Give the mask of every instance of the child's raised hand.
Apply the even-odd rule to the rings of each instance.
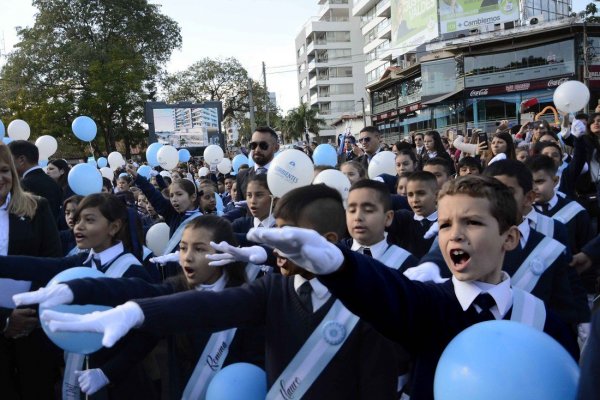
[[[179,251],[175,251],[177,252],[166,254],[167,255],[153,257],[149,259],[150,262],[163,265],[169,262],[179,262]]]
[[[267,261],[267,253],[261,246],[241,247],[235,247],[224,241],[217,243],[211,241],[210,244],[212,248],[222,253],[211,254],[207,254],[206,259],[211,260],[208,265],[214,267],[226,265],[235,262],[253,263],[259,265]]]
[[[343,254],[339,248],[333,244],[329,242],[322,236],[314,230],[287,226],[282,228],[251,228],[247,235],[248,240],[265,244],[276,249],[281,256],[287,258],[302,268],[312,273],[319,274],[329,274],[337,271],[342,264],[344,260]]]
[[[446,280],[441,277],[439,267],[434,263],[430,262],[426,262],[415,267],[409,268],[403,274],[408,278],[415,281],[426,282],[431,281],[435,283],[441,283]]]
[[[17,306],[36,304],[40,304],[41,308],[48,308],[64,304],[69,304],[74,300],[74,296],[68,285],[61,283],[42,288],[32,292],[28,292],[14,295],[13,300]]]
[[[127,164],[126,167],[126,172],[134,179],[136,178],[138,174],[136,168],[131,164]]]

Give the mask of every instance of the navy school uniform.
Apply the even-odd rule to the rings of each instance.
[[[426,239],[423,237],[437,218],[437,212],[420,221],[415,219],[415,215],[412,211],[402,210],[394,212],[394,218],[392,223],[388,229],[388,241],[405,249],[418,258],[423,257],[431,248],[435,238]]]
[[[341,247],[345,260],[343,266],[337,272],[317,278],[322,282],[354,313],[372,324],[377,330],[406,348],[415,357],[410,384],[411,400],[433,399],[433,380],[436,367],[441,354],[449,342],[459,333],[468,327],[484,320],[472,305],[464,311],[456,295],[453,280],[449,280],[443,284],[429,284],[410,280],[397,271],[386,267],[374,259]],[[579,351],[575,339],[563,322],[548,310],[543,330],[564,346],[575,359]],[[509,319],[513,311],[509,310],[503,318]]]
[[[388,267],[396,269],[403,273],[406,269],[414,267],[418,265],[419,261],[416,257],[406,250],[398,246],[391,244],[385,239],[383,241],[369,247],[373,257],[388,266]],[[363,247],[357,242],[351,238],[341,240],[340,244],[353,251],[357,251]],[[381,247],[381,251],[376,254],[372,249],[377,246]],[[392,257],[383,257],[387,253]],[[393,249],[395,254],[390,254]]]
[[[310,312],[304,308],[294,286],[295,278],[270,274],[260,279],[236,288],[230,288],[218,293],[198,292],[192,291],[151,299],[136,300],[144,312],[144,324],[139,328],[147,332],[168,333],[200,329],[219,331],[235,327],[266,326],[266,353],[265,364],[268,386],[278,384],[277,379],[325,316],[334,303],[336,298],[331,297],[316,311]],[[360,320],[339,350],[304,395],[302,399],[394,399],[398,377],[396,353],[392,343],[382,337],[368,324]]]
[[[62,253],[63,256],[67,256],[72,249],[76,248],[76,243],[73,230],[71,229],[60,230],[59,234],[61,243]]]
[[[533,206],[531,210],[527,215],[523,216],[528,220],[530,228],[546,236],[551,237],[564,245],[567,249],[567,254],[570,254],[569,237],[567,226],[563,223],[540,213]]]
[[[192,291],[183,282],[183,277],[172,277],[162,284],[152,284],[139,279],[114,278],[110,279],[80,279],[67,282],[74,295],[73,304],[96,304],[112,306],[116,306],[132,299],[162,296],[185,291]],[[167,342],[168,350],[168,378],[170,398],[175,399],[180,398],[205,347],[210,338],[211,332],[200,328],[194,330],[190,330],[183,334],[169,336]],[[264,356],[265,352],[264,337],[264,328],[248,327],[238,329],[231,344],[223,366],[241,362],[248,362],[264,368]],[[133,351],[129,352],[127,356],[141,361],[157,342],[160,336],[152,332],[140,333],[153,345],[143,353]]]

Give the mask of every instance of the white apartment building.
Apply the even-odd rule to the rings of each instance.
[[[364,71],[363,36],[360,29],[360,18],[352,16],[352,0],[317,0],[320,7],[318,16],[311,19],[303,26],[295,41],[295,47],[297,56],[299,101],[318,110],[318,116],[326,120],[326,126],[319,132],[319,136],[334,136],[336,132],[332,124],[344,115],[353,114],[362,114],[362,98],[368,104]]]

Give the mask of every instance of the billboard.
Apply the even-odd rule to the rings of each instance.
[[[395,56],[401,55],[413,50],[418,46],[435,38],[438,36],[438,23],[437,0],[391,0],[391,27],[393,54]]]
[[[163,102],[150,102],[145,104],[145,117],[149,132],[149,144],[155,142],[180,148],[187,148],[204,147],[215,144],[225,148],[224,137],[221,131],[222,111],[222,102],[209,102],[197,104],[187,102],[172,104],[167,104]]]
[[[488,25],[519,20],[520,14],[518,0],[439,0],[440,29],[442,34],[465,30],[475,29],[482,25]]]

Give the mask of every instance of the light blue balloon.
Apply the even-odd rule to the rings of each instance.
[[[214,193],[216,201],[216,205],[217,215],[223,215],[224,211],[224,206],[223,201],[221,197],[218,193]]]
[[[334,147],[328,144],[321,144],[316,147],[313,153],[312,157],[315,165],[323,165],[335,167],[337,163],[337,153]]]
[[[88,157],[87,163],[94,166],[95,168],[97,165],[97,163],[94,157]]]
[[[162,144],[155,142],[157,143],[153,143],[149,146],[148,147],[146,151],[146,158],[149,165],[153,167],[159,166],[159,163],[157,157],[158,150],[163,146]]]
[[[97,129],[96,123],[90,117],[86,116],[78,116],[72,123],[72,130],[76,137],[81,140],[87,142],[91,142],[96,137]]]
[[[139,167],[137,171],[138,175],[140,175],[149,180],[150,178],[150,174],[152,170],[153,169],[149,166],[147,165],[143,165]]]
[[[100,193],[102,189],[102,175],[96,167],[90,164],[85,163],[81,163],[71,169],[68,175],[68,183],[73,192],[79,195],[86,196],[95,193]]]
[[[267,382],[265,372],[260,368],[252,364],[246,363],[237,363],[229,365],[218,372],[213,378],[209,384],[206,394],[206,400],[229,400],[233,399],[256,400],[264,400],[267,393]]]
[[[248,164],[248,157],[242,154],[239,154],[234,157],[232,161],[232,165],[233,173],[237,174],[239,167],[244,164]]]
[[[40,160],[38,164],[41,167],[46,167],[48,164],[48,160]]]
[[[100,157],[99,159],[98,157],[97,164],[98,168],[103,168],[107,166],[107,159],[104,157]]]
[[[2,121],[0,119],[0,137],[4,137],[5,135],[5,127]]]
[[[514,400],[537,399],[554,400],[575,399],[579,375],[578,365],[566,350],[557,342],[547,334],[522,323],[503,320],[497,320],[476,324],[463,331],[449,343],[439,360],[435,374],[434,389],[435,400],[457,400],[472,399],[501,400],[508,399]]]
[[[11,142],[13,141],[13,139],[9,137],[3,137],[2,139],[3,143],[7,145]]]
[[[191,156],[189,150],[185,149],[179,149],[178,152],[179,161],[182,162],[187,162],[190,160]]]
[[[102,334],[98,333],[55,332],[51,332],[46,322],[42,321],[41,324],[44,331],[50,340],[59,347],[68,352],[79,354],[91,354],[102,348]],[[95,269],[87,267],[76,267],[65,270],[58,274],[49,282],[47,286],[61,282],[66,282],[74,279],[85,278],[97,278],[106,277],[103,273]],[[77,314],[85,314],[97,311],[102,311],[110,309],[111,307],[95,305],[61,305],[49,308],[49,310]],[[39,314],[41,315],[46,308],[39,306]]]

